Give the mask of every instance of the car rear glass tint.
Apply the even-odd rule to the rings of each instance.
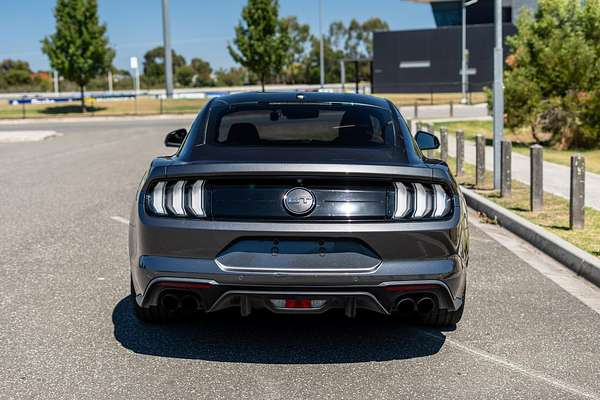
[[[379,107],[351,104],[338,104],[334,105],[322,104],[270,104],[266,105],[236,105],[211,112],[211,120],[208,125],[208,143],[237,146],[266,146],[270,145],[285,146],[374,146],[393,145],[394,135],[394,126],[391,113]]]

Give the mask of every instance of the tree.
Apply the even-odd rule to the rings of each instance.
[[[371,59],[373,55],[373,33],[377,31],[383,31],[390,30],[387,22],[375,17],[367,20],[362,23],[355,19],[351,20],[347,28],[342,21],[336,21],[330,24],[329,31],[332,47],[337,51],[342,53],[342,58],[349,59]],[[366,62],[359,65],[359,79],[368,79],[371,70]],[[355,65],[348,62],[346,70],[347,76],[355,76]]]
[[[285,66],[284,71],[286,81],[293,83],[298,83],[299,80],[302,80],[302,76],[303,62],[305,61],[307,54],[307,46],[311,38],[309,25],[299,23],[296,16],[282,18],[280,22],[283,28],[288,34],[290,40],[290,44],[288,50],[288,65]]]
[[[600,121],[598,114],[600,107],[597,95],[600,91],[600,65],[597,61],[600,57],[599,32],[600,0],[589,0],[582,6],[579,0],[540,0],[535,14],[526,11],[522,12],[517,22],[518,33],[507,40],[512,51],[506,61],[505,83],[507,126],[513,129],[523,126],[529,126],[535,140],[541,140],[540,131],[551,133],[551,141],[561,150],[576,146],[592,146],[600,143]]]
[[[248,76],[247,70],[243,67],[237,68],[233,68],[228,69],[220,68],[215,72],[216,84],[219,86],[240,86],[246,83]]]
[[[109,42],[106,33],[106,25],[99,22],[96,0],[57,0],[54,14],[56,21],[56,32],[42,40],[42,50],[49,58],[51,66],[67,79],[74,82],[79,86],[81,95],[81,106],[82,112],[86,112],[84,92],[86,84],[96,76],[105,73],[112,64],[115,54],[114,50],[109,47]]]
[[[213,81],[211,76],[212,72],[212,69],[208,61],[206,61],[200,58],[193,58],[190,63],[191,67],[195,73],[195,77],[194,86],[200,87],[201,86],[209,86],[213,84]]]
[[[339,80],[340,74],[340,62],[344,56],[343,51],[333,48],[330,37],[324,35],[324,62],[327,67],[325,70],[325,81],[331,82]],[[320,82],[320,41],[316,36],[311,36],[311,47],[305,62],[305,70],[306,82],[315,83]]]
[[[32,77],[32,72],[27,62],[20,60],[5,59],[0,64],[0,79],[3,83],[2,86],[11,87],[17,87],[31,84],[33,80]]]
[[[157,86],[163,84],[165,79],[164,76],[164,47],[160,46],[147,51],[144,55],[144,60],[143,73],[145,81],[151,86]],[[176,53],[174,49],[172,49],[172,63],[175,76],[179,68],[186,65],[186,61],[184,57]]]
[[[191,87],[194,79],[195,73],[194,69],[190,65],[185,65],[178,68],[175,73],[176,82],[183,87]]]
[[[279,73],[284,65],[288,62],[289,54],[290,39],[284,26],[278,19],[279,4],[277,0],[248,0],[247,4],[242,11],[241,20],[235,29],[234,47],[228,43],[228,49],[233,59],[259,77],[264,92],[265,81],[274,74]]]

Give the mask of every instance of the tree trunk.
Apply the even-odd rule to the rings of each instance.
[[[536,143],[536,144],[540,144],[541,142],[541,141],[537,133],[536,126],[535,122],[534,124],[533,122],[531,125],[531,133],[532,137]]]
[[[265,74],[261,75],[261,82],[262,92],[265,92],[265,75],[263,75]]]
[[[573,144],[575,137],[575,133],[573,128],[568,128],[568,127],[562,129],[560,141],[558,147],[558,149],[563,151],[566,150],[570,149]]]
[[[82,85],[80,85],[81,104],[81,112],[84,113],[86,112],[85,100],[84,93],[84,86]]]

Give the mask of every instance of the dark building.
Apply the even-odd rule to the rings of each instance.
[[[406,92],[418,93],[431,92],[461,92],[461,26],[444,26],[434,29],[402,31],[378,32],[374,34],[373,81],[373,93]],[[494,24],[467,25],[467,48],[469,52],[469,91],[481,91],[484,86],[492,87],[493,74]],[[516,27],[510,23],[502,25],[505,37],[516,33]]]
[[[430,4],[437,28],[431,29],[404,31],[379,32],[374,34],[373,68],[373,91],[382,93],[389,92],[461,92],[461,47],[462,1],[426,0],[410,0],[415,2]],[[467,7],[466,14],[469,83],[469,91],[481,91],[484,86],[491,86],[493,78],[494,18],[494,0],[479,0]],[[537,0],[502,0],[503,34],[505,38],[516,33],[516,29],[513,23],[523,7],[536,9]]]

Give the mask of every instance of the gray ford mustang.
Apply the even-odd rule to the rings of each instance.
[[[338,308],[351,318],[360,310],[369,310],[431,325],[455,324],[460,320],[464,309],[468,255],[468,228],[465,202],[445,162],[424,157],[422,150],[438,148],[439,140],[425,131],[412,136],[398,109],[388,100],[368,96],[324,93],[246,93],[214,98],[204,107],[188,130],[175,130],[166,136],[165,145],[179,147],[173,156],[155,158],[140,185],[130,219],[129,244],[133,306],[136,315],[144,321],[166,320],[173,316],[210,312],[235,307],[245,316],[261,308],[277,313],[321,313]]]

